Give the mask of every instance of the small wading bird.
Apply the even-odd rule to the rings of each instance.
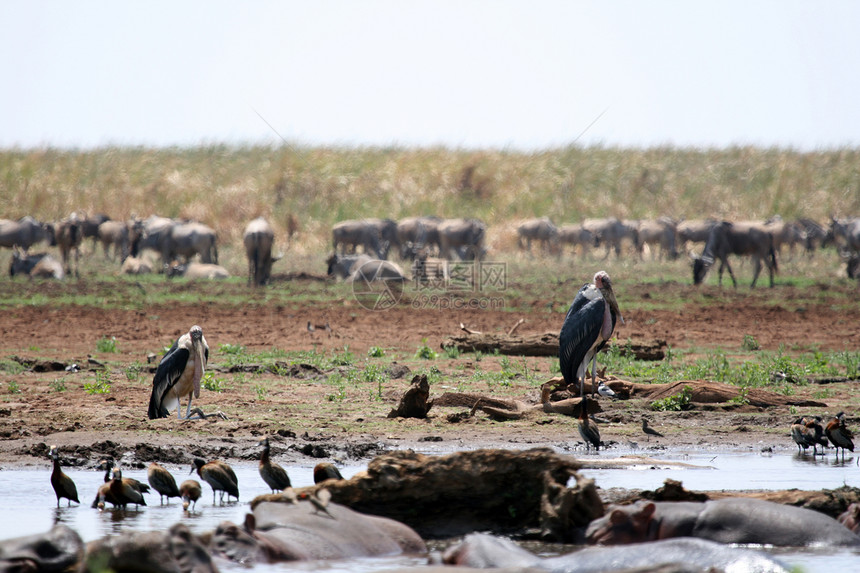
[[[664,437],[662,433],[650,427],[646,418],[642,418],[642,429],[644,433],[648,435],[650,441],[650,436],[660,437]]]
[[[263,480],[274,493],[281,491],[291,486],[290,478],[285,470],[278,464],[271,462],[269,440],[266,436],[258,445],[264,446],[259,464],[259,473]]]
[[[853,433],[846,427],[844,419],[844,412],[839,412],[837,415],[829,420],[825,428],[825,435],[830,442],[836,449],[837,458],[841,447],[843,460],[846,448],[853,453],[854,449],[853,438]]]
[[[238,481],[235,473],[229,465],[218,460],[207,462],[200,458],[195,458],[192,468],[192,472],[196,469],[197,473],[204,481],[210,485],[213,491],[213,505],[215,502],[215,497],[216,491],[220,491],[220,500],[223,504],[224,493],[228,494],[228,501],[231,496],[239,499]]]
[[[813,418],[806,418],[804,427],[802,432],[803,438],[807,445],[813,447],[813,455],[818,455],[817,448],[818,444],[822,446],[822,455],[824,454],[824,450],[827,446],[827,439],[824,435],[824,429],[820,423],[821,419],[819,415]]]
[[[600,440],[600,436],[597,424],[589,420],[588,413],[588,397],[583,395],[580,405],[580,415],[578,419],[578,428],[580,435],[585,442],[588,451],[592,445],[599,452]]]
[[[322,462],[315,466],[313,472],[314,483],[317,484],[330,479],[340,480],[344,479],[337,467],[330,463],[326,462]]]
[[[168,506],[171,497],[182,497],[177,486],[175,479],[167,469],[155,462],[151,462],[147,470],[147,478],[150,486],[160,494],[160,501],[162,505],[166,496]]]
[[[180,495],[182,502],[183,510],[188,511],[190,505],[192,509],[196,509],[196,501],[202,496],[202,489],[200,484],[197,480],[190,479],[183,481],[179,488]]]
[[[80,504],[78,497],[77,490],[74,481],[62,471],[59,460],[59,455],[56,444],[50,447],[49,455],[53,462],[53,468],[50,478],[51,484],[55,492],[57,499],[57,507],[60,507],[61,498],[66,498],[68,507],[73,500],[76,504]]]
[[[99,460],[98,469],[104,469],[105,473],[104,478],[104,483],[98,488],[96,496],[91,505],[92,508],[104,509],[106,503],[111,503],[115,508],[123,505],[114,495],[111,491],[112,473],[114,466],[114,461],[110,458]],[[150,487],[136,479],[127,477],[121,479],[125,484],[133,488],[142,494],[150,492]]]
[[[578,292],[566,315],[559,337],[559,356],[561,371],[567,386],[576,383],[580,384],[580,396],[584,395],[585,380],[589,362],[592,362],[592,394],[594,394],[596,375],[596,355],[611,337],[618,319],[624,324],[612,287],[609,275],[604,271],[598,271],[594,276],[594,282],[583,286]]]
[[[113,478],[110,483],[110,492],[116,501],[118,506],[125,507],[132,502],[137,508],[141,505],[146,506],[146,503],[142,493],[127,481],[122,479],[122,473],[120,467],[115,467],[112,471]]]
[[[799,453],[805,453],[805,452],[809,445],[806,441],[804,434],[805,431],[806,419],[802,417],[795,420],[793,424],[790,427],[790,431],[792,439],[797,445]]]
[[[189,331],[178,338],[161,360],[153,380],[153,387],[148,409],[148,417],[152,419],[169,417],[171,410],[175,409],[179,419],[199,419],[207,417],[199,408],[193,411],[198,415],[192,418],[192,398],[199,398],[201,382],[209,355],[209,348],[200,326],[194,325]],[[182,416],[180,400],[187,396],[188,402],[185,417]]]

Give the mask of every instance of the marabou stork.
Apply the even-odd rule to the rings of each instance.
[[[594,282],[583,286],[578,292],[566,315],[559,337],[559,356],[561,371],[567,385],[577,382],[580,386],[580,395],[583,396],[586,375],[589,362],[593,362],[592,369],[592,395],[594,391],[596,377],[596,356],[610,338],[614,330],[617,320],[624,324],[612,287],[609,275],[604,271],[598,271],[594,276]]]
[[[169,416],[171,410],[175,408],[179,419],[197,419],[207,417],[197,408],[195,418],[191,417],[191,408],[192,398],[199,398],[201,382],[209,354],[209,349],[200,326],[194,325],[188,332],[179,337],[164,356],[158,366],[153,382],[153,387],[148,410],[149,419],[164,418]],[[180,400],[185,396],[189,397],[185,417],[182,416]]]

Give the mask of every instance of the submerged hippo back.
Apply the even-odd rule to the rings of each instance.
[[[860,545],[860,538],[833,518],[813,510],[754,499],[731,498],[706,502],[693,530],[693,536],[724,543],[763,544],[782,546],[798,546],[821,545],[850,546]]]

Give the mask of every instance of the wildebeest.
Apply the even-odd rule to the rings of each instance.
[[[765,221],[765,228],[773,235],[774,246],[775,252],[781,256],[783,245],[787,245],[790,255],[793,256],[796,245],[803,244],[805,239],[803,230],[796,222],[785,221],[781,216],[777,215],[770,218]]]
[[[123,274],[130,274],[134,275],[139,274],[148,274],[152,272],[152,265],[146,260],[142,258],[129,256],[123,261],[120,272]]]
[[[42,241],[50,241],[52,236],[50,228],[44,224],[29,216],[25,216],[17,221],[7,220],[0,220],[0,247],[12,248],[16,245],[25,251],[33,245]]]
[[[342,255],[335,252],[326,260],[327,268],[327,275],[332,277],[345,279],[351,275],[354,269],[355,265],[361,265],[374,259],[365,254],[351,255]]]
[[[811,256],[817,248],[821,248],[825,246],[833,240],[832,231],[826,229],[817,222],[809,218],[799,218],[796,223],[802,230],[804,238],[804,245],[807,253]]]
[[[720,262],[719,273],[719,282],[721,286],[723,269],[727,269],[735,288],[738,284],[728,261],[728,254],[747,255],[753,257],[754,267],[754,273],[751,288],[755,286],[763,261],[768,268],[770,281],[770,287],[774,287],[774,273],[778,270],[772,235],[760,223],[748,222],[736,222],[722,221],[711,229],[704,251],[700,257],[695,257],[693,266],[694,284],[701,284],[710,268],[718,258]]]
[[[142,222],[142,234],[136,248],[132,248],[131,253],[132,256],[138,256],[139,252],[145,249],[154,251],[162,257],[162,264],[168,264],[170,259],[169,254],[169,244],[172,228],[177,222],[172,219],[156,215],[152,215]]]
[[[360,220],[348,220],[339,222],[332,227],[332,235],[333,247],[336,252],[340,246],[340,253],[354,252],[357,247],[361,246],[366,254],[383,259],[387,256],[387,244],[383,244],[380,234],[380,230],[374,219],[364,219]]]
[[[585,228],[580,224],[567,224],[559,227],[558,232],[558,237],[560,245],[570,244],[575,250],[577,246],[580,246],[582,256],[586,256],[591,248],[597,246],[598,240],[592,231]]]
[[[211,264],[218,264],[217,235],[213,229],[202,223],[192,221],[174,224],[171,229],[169,239],[163,247],[167,249],[162,253],[167,255],[167,259],[173,259],[177,257],[183,257],[188,262],[195,255],[199,255],[202,263]]]
[[[83,239],[82,228],[82,218],[76,213],[72,213],[71,215],[54,225],[54,244],[59,248],[65,270],[67,274],[73,274],[78,277],[78,267],[80,246]],[[72,259],[74,262],[74,272],[72,268]]]
[[[105,257],[115,259],[119,255],[120,261],[124,261],[131,253],[133,245],[138,241],[143,230],[142,222],[135,219],[126,222],[110,220],[106,221],[99,225],[98,230],[98,238],[103,247]],[[110,248],[113,247],[113,257],[110,257]]]
[[[831,216],[831,229],[834,239],[840,247],[847,249],[849,252],[860,253],[860,218],[848,218],[838,219]]]
[[[171,278],[176,277],[184,277],[190,279],[224,279],[230,277],[230,273],[223,267],[216,264],[191,262],[181,263],[175,262],[169,265],[166,271],[167,276]]]
[[[521,249],[526,249],[531,253],[532,241],[536,241],[540,243],[543,250],[548,253],[557,249],[559,234],[558,228],[552,222],[549,217],[542,217],[524,221],[517,226],[518,246]]]
[[[614,249],[616,256],[620,257],[623,243],[626,240],[630,241],[638,252],[639,245],[638,232],[636,228],[636,224],[631,222],[624,222],[614,217],[600,219],[585,219],[582,224],[584,228],[590,231],[596,236],[599,243],[605,244],[606,248],[605,259],[609,256],[610,252]]]
[[[639,252],[641,257],[645,245],[660,246],[660,258],[676,259],[678,255],[676,244],[677,223],[668,217],[661,217],[655,220],[640,220],[638,226]],[[652,246],[652,259],[654,249]]]
[[[95,252],[97,244],[100,239],[99,232],[99,226],[103,223],[110,220],[109,216],[105,214],[97,214],[92,216],[86,215],[82,219],[81,224],[82,236],[84,239],[91,238],[93,245],[93,252]]]
[[[484,246],[486,227],[484,223],[476,219],[445,219],[437,227],[439,236],[440,256],[453,261],[455,255],[462,260],[480,260],[486,252]]]
[[[47,253],[29,254],[25,251],[17,247],[13,247],[12,259],[10,266],[10,276],[25,275],[34,278],[50,278],[62,280],[65,275],[62,264],[51,255]]]
[[[404,282],[407,280],[401,268],[395,263],[390,261],[374,259],[353,266],[352,272],[345,282],[351,283],[357,281],[367,282],[376,281],[387,281]]]
[[[711,230],[717,221],[710,219],[705,220],[685,220],[678,223],[676,231],[679,244],[679,250],[686,252],[688,247],[687,243],[706,243]]]
[[[272,265],[280,256],[272,257],[272,251],[274,240],[274,233],[268,221],[261,216],[248,223],[244,231],[243,240],[245,251],[249,266],[248,284],[259,286],[267,284],[270,278]]]
[[[442,219],[436,216],[418,216],[403,219],[397,223],[397,236],[400,247],[400,255],[402,259],[413,258],[419,249],[428,249],[428,254],[439,248],[438,226]]]

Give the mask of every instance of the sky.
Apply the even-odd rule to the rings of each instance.
[[[3,53],[0,98],[0,148],[63,147],[89,148],[116,145],[173,146],[231,144],[493,148],[530,151],[569,145],[639,147],[663,146],[716,148],[746,145],[814,150],[860,145],[860,33],[860,1],[725,0],[321,0],[249,1],[193,0],[89,1],[4,0],[0,5],[0,49]]]

